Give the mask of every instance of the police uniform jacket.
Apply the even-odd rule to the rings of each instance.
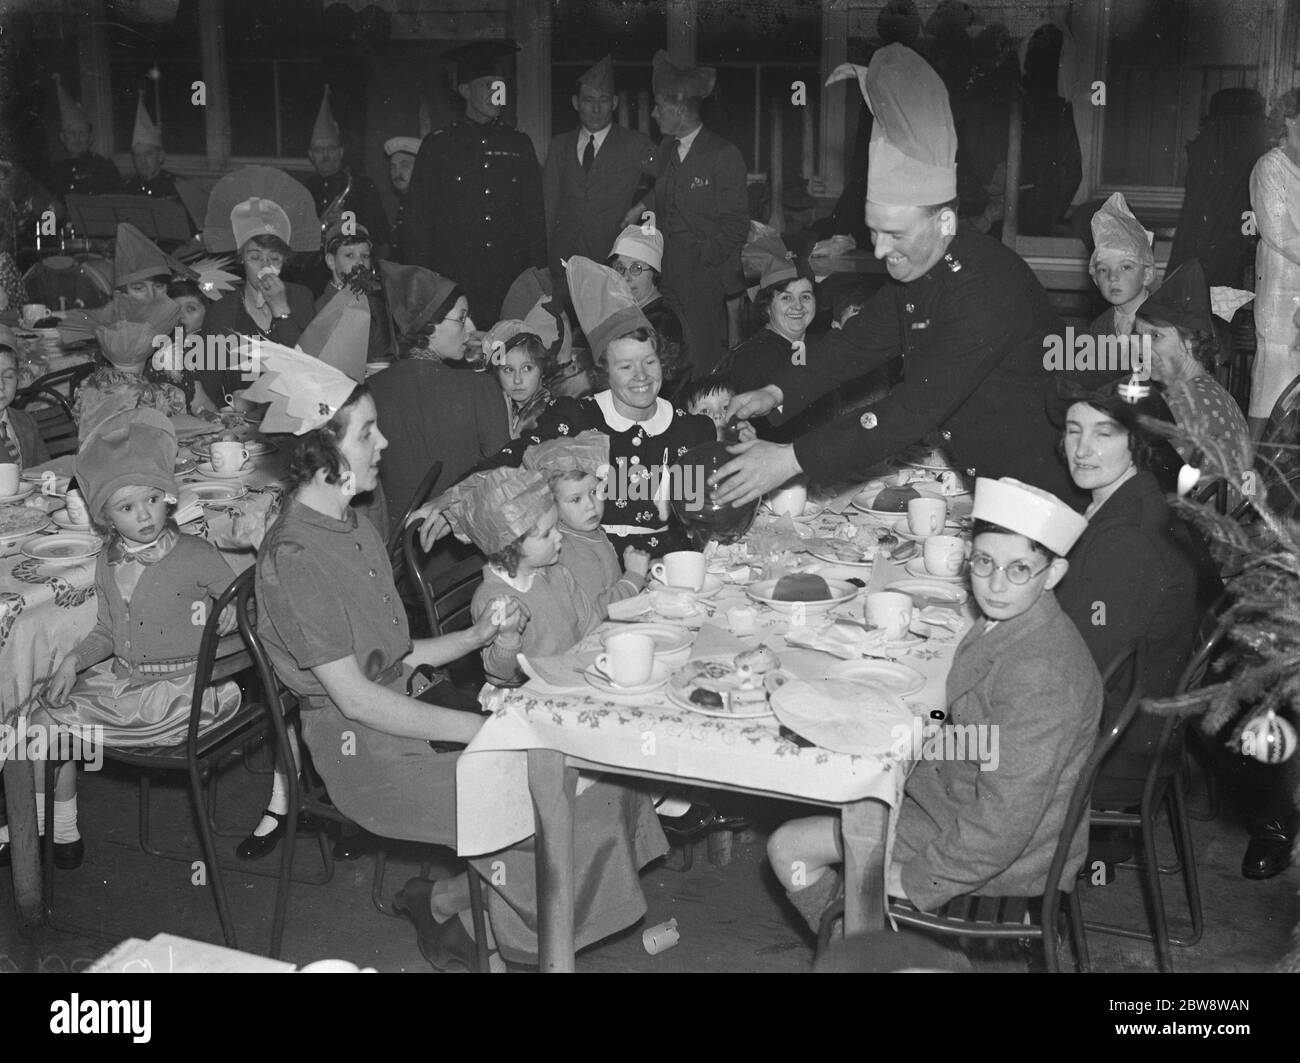
[[[176,176],[165,169],[160,171],[152,178],[147,180],[134,173],[123,182],[123,191],[127,194],[163,198],[180,201],[180,195],[176,187]]]
[[[556,136],[551,143],[542,177],[551,262],[555,264],[576,254],[604,263],[622,227],[622,220],[628,209],[648,192],[655,179],[655,154],[653,142],[643,134],[613,122],[594,158],[590,171],[584,171],[577,154],[581,127]]]
[[[540,170],[529,137],[495,120],[484,125],[462,120],[426,136],[418,154],[406,200],[402,233],[407,263],[427,267],[457,282],[466,292],[473,317],[485,326],[496,322],[502,301],[511,284],[525,269],[546,264],[546,234]]]
[[[50,187],[55,196],[63,198],[70,194],[93,195],[116,194],[122,192],[122,178],[111,160],[90,152],[74,158],[65,158],[53,164],[50,173]]]
[[[888,396],[864,412],[841,418],[798,439],[794,448],[801,466],[815,481],[829,483],[865,477],[873,466],[939,430],[950,458],[970,477],[1013,477],[1044,489],[1081,508],[1082,497],[1057,454],[1058,432],[1048,420],[1046,402],[1056,383],[1044,364],[1046,336],[1062,333],[1064,326],[1049,304],[1047,293],[1023,260],[999,242],[977,232],[961,230],[933,269],[911,283],[888,283],[845,327],[811,343],[807,366],[791,366],[773,379],[785,395],[782,411],[771,418],[776,424],[803,411],[814,399],[897,358],[902,359],[902,380]]]

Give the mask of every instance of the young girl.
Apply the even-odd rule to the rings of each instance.
[[[535,472],[502,468],[471,476],[442,497],[438,504],[454,529],[469,538],[487,557],[483,581],[473,597],[471,613],[477,623],[502,595],[521,604],[519,622],[503,630],[481,651],[488,680],[513,685],[520,676],[516,655],[521,653],[545,656],[565,652],[597,627],[601,617],[591,598],[577,584],[569,570],[557,564],[562,547],[557,508],[545,480]]]
[[[1110,307],[1090,324],[1090,332],[1103,335],[1127,335],[1133,331],[1135,314],[1147,297],[1155,278],[1155,261],[1148,233],[1129,209],[1121,193],[1114,193],[1094,215],[1091,222],[1095,248],[1090,260],[1090,272],[1099,291]]]
[[[545,383],[554,370],[554,358],[538,335],[523,329],[523,322],[501,322],[488,333],[484,343],[505,399],[510,438],[514,439],[535,427],[539,416],[552,400]],[[507,338],[502,335],[503,326],[514,333]]]
[[[605,499],[601,477],[609,470],[609,437],[590,429],[574,437],[563,437],[533,445],[524,454],[523,467],[546,475],[556,505],[562,542],[559,564],[569,570],[578,586],[592,599],[602,620],[608,615],[609,604],[636,595],[645,585],[650,555],[629,545],[622,556],[626,573],[620,569],[614,548],[601,526]]]
[[[190,714],[196,656],[210,606],[234,580],[234,574],[216,547],[202,539],[180,533],[171,518],[177,490],[173,472],[177,451],[175,432],[166,417],[150,408],[119,412],[102,423],[83,444],[76,458],[76,475],[94,521],[107,538],[96,564],[95,585],[98,607],[97,627],[64,658],[46,685],[45,707],[32,715],[35,723],[102,728],[102,743],[122,747],[178,744],[185,736]],[[80,864],[84,848],[77,829],[75,764],[62,765],[55,783],[55,865],[70,869]],[[203,700],[201,725],[205,727],[237,710],[241,698],[237,684],[228,680],[207,689]],[[233,610],[223,621],[223,631],[234,630]]]
[[[183,352],[172,352],[181,354],[168,366],[160,365],[157,357],[146,366],[145,376],[155,382],[173,384],[184,391],[190,412],[195,414],[216,413],[218,407],[207,394],[195,373],[184,368]],[[207,311],[207,302],[198,282],[185,278],[174,278],[167,284],[166,295],[177,304],[179,312],[178,323],[184,337],[202,334]]]

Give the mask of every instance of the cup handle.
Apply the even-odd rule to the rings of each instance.
[[[596,659],[593,666],[598,673],[609,681],[613,681],[609,671],[609,657],[608,653],[601,653]]]
[[[665,567],[664,563],[660,561],[656,561],[651,566],[650,571],[651,577],[659,581],[666,583],[665,574]]]

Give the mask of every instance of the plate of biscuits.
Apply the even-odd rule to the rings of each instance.
[[[668,682],[667,699],[678,706],[700,714],[719,718],[740,719],[762,718],[772,715],[770,696],[793,677],[782,669],[776,655],[764,644],[736,655],[717,655],[692,660]]]

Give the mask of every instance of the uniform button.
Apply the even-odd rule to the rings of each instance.
[[[915,312],[915,305],[911,303],[906,303],[905,308],[906,312],[910,314]]]
[[[635,455],[630,458],[630,463],[634,465],[640,465],[640,457]]]
[[[872,429],[877,426],[878,422],[877,415],[872,412],[868,411],[861,415],[859,421],[862,428],[867,429]]]
[[[368,575],[372,578],[376,577],[377,573],[373,568],[368,571]]]
[[[968,467],[965,471],[966,476],[973,478],[977,476],[977,470],[973,467]]]
[[[484,170],[489,168],[489,163],[484,161],[483,166]]]
[[[463,179],[462,178],[459,174],[456,178],[456,181],[459,182]]]
[[[357,544],[354,544],[357,551],[361,551],[363,546],[359,543],[355,543]]]
[[[395,615],[392,619],[392,623],[395,627],[399,624],[399,620]]]
[[[383,602],[387,603],[391,602],[391,595],[383,595]]]
[[[491,215],[485,215],[484,217],[484,221],[490,222],[492,220]]]
[[[943,430],[941,433],[941,438],[945,441],[950,441],[952,437],[952,434],[950,430]]]
[[[492,243],[490,241],[485,243],[485,247],[490,249],[492,247]]]

